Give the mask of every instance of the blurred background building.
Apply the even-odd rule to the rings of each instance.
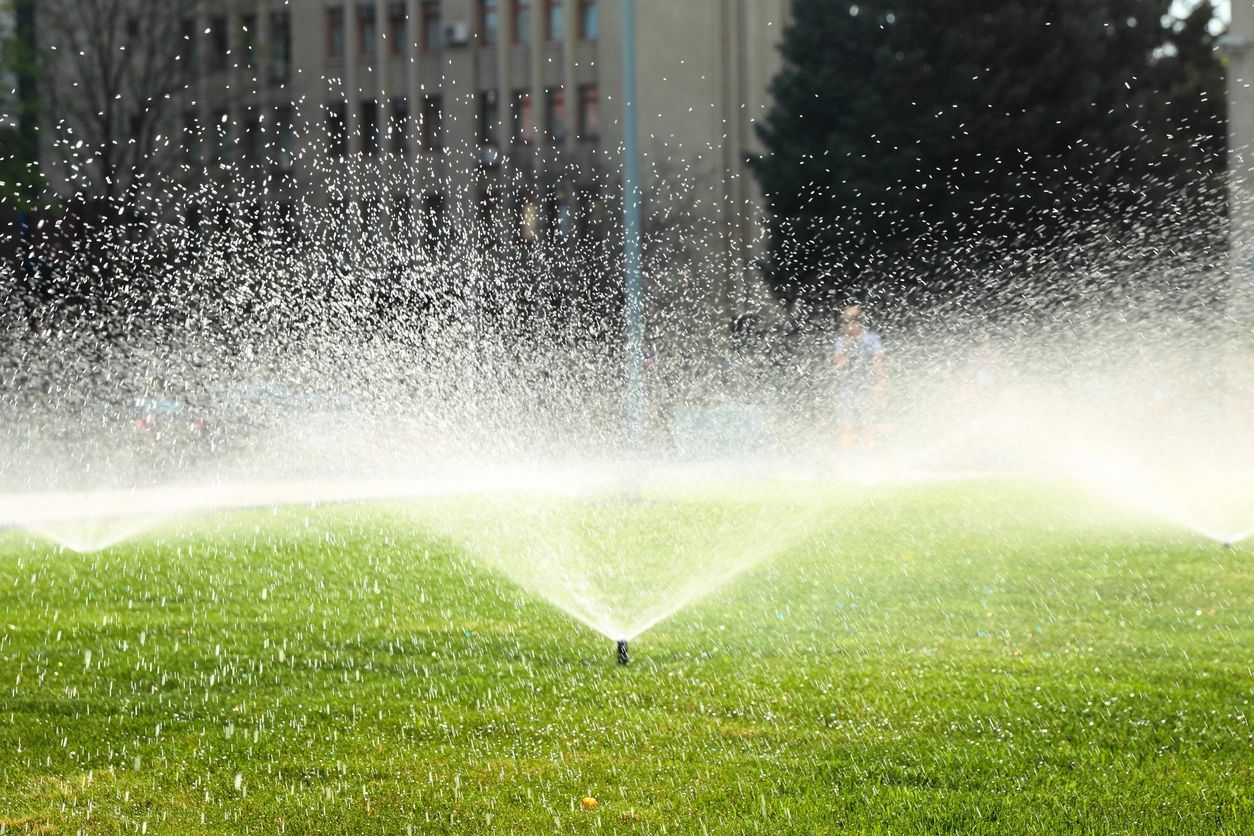
[[[147,158],[163,160],[152,180],[169,183],[166,171],[225,178],[251,169],[267,183],[268,199],[282,210],[301,196],[336,204],[348,222],[382,235],[438,235],[452,224],[494,224],[506,238],[557,234],[597,205],[613,217],[621,169],[623,65],[620,0],[165,0],[145,6],[144,19],[118,23],[120,43],[151,38],[150,53],[176,47],[149,86],[118,89],[116,99],[165,103]],[[718,233],[704,236],[702,263],[716,265],[723,278],[697,295],[722,309],[728,323],[750,303],[753,264],[760,254],[762,199],[745,157],[757,148],[752,122],[766,110],[789,0],[638,0],[638,111],[646,203],[686,200]],[[80,25],[99,30],[73,0],[53,0],[39,25],[41,47],[61,40],[62,56],[74,50],[64,30]],[[352,167],[363,189],[359,196],[326,186],[327,175]],[[113,125],[98,146],[135,145],[135,131]],[[46,140],[41,156],[50,172],[61,162]],[[50,109],[61,119],[74,108],[59,103]],[[150,118],[148,109],[117,122]],[[72,86],[68,76],[56,83],[62,91]],[[110,164],[125,173],[127,159]]]

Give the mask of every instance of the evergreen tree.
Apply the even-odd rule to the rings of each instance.
[[[38,116],[34,92],[37,74],[37,60],[33,48],[34,0],[19,0],[12,6],[12,15],[16,24],[10,32],[0,33],[0,80],[5,86],[0,92],[0,217],[30,208],[38,196],[42,183],[37,164],[37,141],[35,126]]]
[[[750,160],[773,210],[768,280],[783,300],[841,298],[886,287],[898,292],[908,270],[886,278],[887,265],[908,263],[991,236],[1037,244],[1072,220],[1147,200],[1179,179],[1222,168],[1224,91],[1211,0],[1204,0],[1183,20],[1171,17],[1171,0],[793,0],[793,19],[780,46],[785,64],[773,84],[774,105],[758,128],[766,153]]]

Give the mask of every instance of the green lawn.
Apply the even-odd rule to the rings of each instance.
[[[821,832],[1254,833],[1254,547],[1225,550],[1183,532],[1115,512],[1090,498],[1040,486],[998,484],[835,490],[813,498],[821,510],[799,539],[781,502],[780,552],[636,639],[629,668],[613,665],[613,645],[499,572],[462,551],[469,540],[425,507],[400,504],[237,513],[179,522],[98,554],[77,555],[14,531],[0,534],[0,832],[448,832],[816,833]],[[581,809],[585,794],[599,799],[598,810]],[[632,526],[648,524],[634,506]]]

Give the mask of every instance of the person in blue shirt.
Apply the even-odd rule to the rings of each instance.
[[[837,393],[837,418],[841,452],[845,454],[852,452],[859,434],[865,449],[874,447],[874,421],[876,412],[883,408],[886,398],[885,352],[880,336],[864,327],[862,307],[850,306],[845,309],[842,316],[842,330],[834,344],[833,363],[839,374]]]

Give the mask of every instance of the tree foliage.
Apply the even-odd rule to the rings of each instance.
[[[907,262],[917,254],[991,238],[1040,241],[1087,213],[1108,213],[1122,204],[1143,203],[1188,177],[1221,170],[1224,140],[1224,90],[1211,0],[1203,0],[1184,18],[1173,17],[1171,0],[793,0],[793,19],[781,46],[784,65],[773,84],[774,105],[757,129],[766,151],[751,161],[772,209],[768,281],[784,300],[838,297],[902,283],[884,276],[887,265]]]
[[[0,84],[5,85],[0,91],[0,204],[11,210],[24,210],[29,208],[38,196],[42,183],[37,164],[37,142],[34,127],[38,117],[38,112],[34,89],[38,73],[37,60],[32,44],[33,8],[29,0],[12,5],[10,13],[14,25],[7,31],[0,31]]]

